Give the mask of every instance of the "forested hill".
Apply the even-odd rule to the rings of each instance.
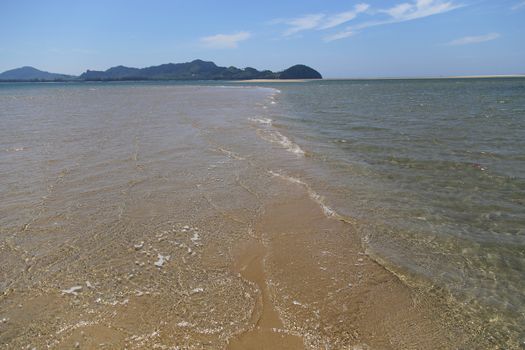
[[[133,80],[242,80],[265,79],[322,79],[321,73],[305,65],[296,65],[279,72],[273,72],[269,70],[259,70],[249,67],[242,69],[235,67],[221,67],[210,61],[195,60],[187,63],[171,63],[143,68],[136,68],[121,66],[112,67],[104,71],[88,70],[79,76],[45,72],[32,67],[23,67],[0,73],[0,81],[110,81]]]
[[[302,65],[297,65],[289,68],[281,72],[273,72],[269,70],[260,71],[254,68],[249,67],[241,69],[232,66],[228,67],[221,67],[212,62],[199,60],[185,63],[172,63],[149,67],[140,69],[121,66],[113,67],[105,71],[94,71],[88,70],[80,76],[80,80],[102,80],[106,81],[113,80],[241,80],[264,79],[322,79],[321,74],[309,67]]]

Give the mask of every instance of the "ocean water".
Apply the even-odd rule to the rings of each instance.
[[[364,245],[369,253],[411,283],[423,282],[447,291],[469,311],[497,326],[505,334],[525,340],[525,185],[525,79],[438,79],[434,80],[394,80],[326,81],[280,86],[279,108],[271,117],[273,126],[294,140],[309,161],[304,168],[287,167],[288,174],[302,179],[324,198],[324,203],[343,217],[357,222]]]
[[[272,301],[285,324],[274,333],[301,336],[307,349],[375,346],[379,348],[479,348],[478,344],[490,344],[495,348],[521,348],[525,337],[525,79],[445,79],[441,80],[328,80],[302,83],[254,84],[213,82],[173,83],[169,82],[56,84],[0,84],[0,293],[0,341],[6,348],[94,346],[106,342],[116,347],[143,348],[178,346],[185,348],[226,348],[229,341],[253,328],[261,288],[232,271],[236,246],[257,236],[266,245],[265,273]],[[316,233],[278,231],[271,217],[260,220],[266,210],[301,222],[301,208],[279,214],[279,205],[304,193],[337,225],[320,225]],[[381,304],[400,302],[400,308],[383,318]],[[368,261],[369,257],[396,275],[398,281]],[[474,333],[463,336],[462,326]]]

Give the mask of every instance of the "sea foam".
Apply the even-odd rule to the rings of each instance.
[[[313,190],[307,183],[297,178],[289,176],[276,172],[269,170],[268,173],[275,177],[277,177],[287,181],[291,183],[297,184],[303,186],[307,191],[310,198],[316,202],[321,208],[326,217],[331,217],[336,218],[342,220],[342,217],[334,210],[324,203],[324,198]]]
[[[305,154],[304,150],[301,149],[300,146],[293,142],[288,138],[276,130],[265,129],[265,130],[260,129],[256,132],[261,138],[269,142],[273,143],[278,144],[286,149],[286,150],[299,156],[304,156]]]
[[[249,118],[250,122],[251,121],[265,125],[267,125],[271,126],[273,121],[272,119],[268,118],[261,117],[259,118],[255,117],[253,118]]]
[[[265,126],[267,127],[262,129],[257,130],[257,134],[263,139],[271,143],[278,144],[286,149],[286,150],[299,156],[304,156],[305,154],[304,150],[301,149],[300,146],[293,142],[287,137],[278,131],[271,127],[273,126],[273,121],[271,118],[263,117],[253,117],[251,118],[247,118],[251,121]]]

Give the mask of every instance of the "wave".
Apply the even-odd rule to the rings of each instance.
[[[225,89],[254,89],[254,88],[250,86],[228,85],[208,85],[205,87],[211,87]]]
[[[342,221],[349,222],[350,221],[344,218],[333,209],[327,205],[326,205],[324,201],[324,197],[320,195],[316,192],[305,182],[300,179],[269,170],[268,173],[273,176],[280,178],[291,183],[303,186],[307,191],[310,198],[320,206],[324,214],[329,218],[335,218]]]
[[[281,145],[283,147],[288,151],[295,154],[300,156],[304,156],[305,154],[304,150],[301,149],[300,146],[293,142],[287,137],[282,134],[278,131],[274,129],[264,128],[266,129],[258,129],[257,134],[263,139],[269,142]],[[248,118],[250,121],[270,127],[273,126],[273,121],[271,118],[263,117],[255,117],[251,118]]]
[[[295,154],[299,156],[304,156],[305,152],[300,147],[278,131],[276,130],[264,129],[260,129],[256,132],[261,138],[269,142],[281,145],[283,147],[288,151]]]
[[[273,120],[270,118],[266,118],[262,117],[260,118],[249,118],[249,120],[255,122],[266,125],[272,126]]]
[[[14,147],[10,148],[6,148],[5,151],[6,152],[18,152],[22,151],[27,150],[27,147]]]

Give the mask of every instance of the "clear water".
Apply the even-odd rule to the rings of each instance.
[[[152,282],[146,272],[138,281],[113,285],[116,277],[141,270],[128,260],[137,252],[128,248],[148,234],[160,253],[167,254],[154,234],[168,229],[175,217],[181,224],[192,218],[204,234],[220,226],[221,236],[209,235],[210,247],[229,249],[227,242],[241,240],[247,231],[207,217],[218,215],[217,208],[231,208],[251,219],[258,205],[250,202],[237,184],[241,178],[262,194],[282,190],[271,187],[269,173],[303,185],[330,216],[335,212],[356,225],[367,252],[403,279],[438,293],[448,293],[461,310],[488,325],[481,333],[495,336],[494,344],[506,344],[515,349],[525,341],[525,121],[525,79],[448,79],[442,80],[327,81],[281,84],[261,84],[281,90],[280,95],[257,89],[225,89],[179,86],[185,83],[0,84],[0,194],[0,233],[3,241],[0,289],[28,290],[38,295],[51,295],[88,277],[98,283],[98,290],[116,297],[134,294],[138,282],[175,294],[170,283],[179,283],[189,291],[211,276],[204,269],[209,265],[226,276],[216,295],[229,296],[215,314],[191,320],[206,330],[213,324],[228,323],[224,311],[236,304],[238,322],[224,328],[233,334],[246,327],[240,318],[248,316],[253,305],[238,277],[227,274],[228,254],[217,254],[217,262],[201,262],[198,250],[194,265],[178,265],[180,272]],[[72,324],[88,312],[77,305],[69,305],[68,314]],[[198,305],[206,315],[208,303],[183,300],[190,306]],[[108,271],[104,276],[92,268],[101,265]],[[175,324],[189,320],[178,315],[170,323]],[[62,327],[57,317],[50,329]],[[28,331],[20,339],[31,339],[34,335]],[[215,295],[209,296],[209,306],[217,301]],[[167,292],[164,303],[176,297]],[[224,85],[204,82],[191,85]],[[232,195],[234,188],[244,195]]]
[[[310,183],[315,190],[323,195],[327,204],[341,214],[358,222],[364,243],[369,252],[402,276],[425,281],[444,289],[473,312],[507,332],[524,338],[525,320],[525,79],[446,79],[431,80],[326,81],[280,86],[280,109],[272,116],[274,127],[284,130],[305,152],[313,165],[308,169],[289,169]]]

